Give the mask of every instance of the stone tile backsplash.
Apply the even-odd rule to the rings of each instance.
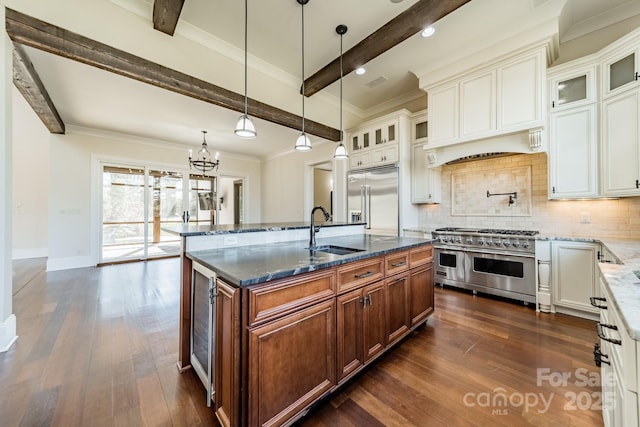
[[[595,237],[640,238],[640,197],[601,200],[547,200],[547,157],[545,153],[515,155],[442,166],[442,203],[435,205],[421,205],[420,227],[432,229],[444,226],[525,229],[535,229],[546,235],[572,237]],[[515,205],[508,207],[507,202],[508,197],[497,196],[487,199],[486,194],[487,189],[493,193],[518,191],[518,198]],[[530,216],[524,212],[530,208]]]

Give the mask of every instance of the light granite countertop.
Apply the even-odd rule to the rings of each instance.
[[[605,280],[605,285],[608,289],[613,299],[613,303],[621,315],[621,319],[629,335],[636,341],[640,341],[640,277],[640,240],[609,239],[598,240],[623,263],[622,264],[606,263],[598,263]]]

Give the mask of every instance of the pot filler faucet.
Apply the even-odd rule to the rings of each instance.
[[[314,215],[317,210],[321,210],[325,217],[325,221],[329,221],[331,219],[331,215],[321,206],[317,206],[312,209],[311,214],[310,237],[309,245],[309,249],[313,250],[316,248],[316,244],[315,233],[320,230],[318,226],[316,229],[314,222]]]

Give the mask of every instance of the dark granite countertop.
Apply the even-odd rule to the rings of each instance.
[[[188,252],[187,257],[211,269],[231,284],[242,287],[317,270],[410,248],[432,243],[433,240],[409,237],[400,237],[360,234],[318,239],[317,246],[332,245],[358,249],[363,251],[344,255],[338,255],[317,251],[308,251],[308,241],[294,241],[260,245],[245,246]]]
[[[285,222],[281,223],[265,223],[243,224],[235,225],[231,224],[221,225],[205,225],[185,224],[168,227],[162,227],[165,231],[183,236],[213,235],[222,234],[275,231],[301,229],[310,227],[310,222]],[[348,226],[359,225],[364,225],[364,223],[328,222],[321,222],[315,225],[325,227]]]

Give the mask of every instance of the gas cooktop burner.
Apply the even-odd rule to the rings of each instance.
[[[434,230],[436,232],[444,232],[467,233],[492,234],[505,235],[528,236],[534,236],[540,233],[534,230],[494,229],[485,229],[469,228],[447,227],[443,228],[439,228]]]
[[[478,232],[476,233],[487,234],[513,235],[534,236],[540,233],[538,231],[530,230],[519,230],[497,229],[481,229],[476,231]]]

